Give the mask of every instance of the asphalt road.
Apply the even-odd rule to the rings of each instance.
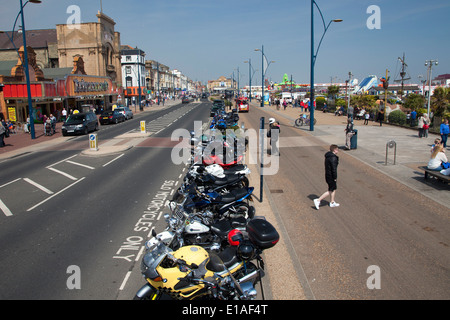
[[[292,127],[292,123],[280,117],[281,122],[280,165],[277,174],[264,176],[264,180],[268,187],[273,211],[278,217],[279,224],[283,225],[292,247],[291,257],[298,276],[291,274],[292,282],[299,278],[307,299],[447,299],[450,285],[450,266],[448,208],[439,204],[397,181],[385,175],[341,150],[338,174],[336,200],[341,206],[337,208],[328,207],[328,197],[317,212],[312,201],[327,190],[324,175],[324,155],[329,146],[317,137]],[[271,114],[255,107],[247,114],[242,114],[241,118],[247,128],[259,128],[260,117],[265,117],[266,125]],[[377,272],[380,288],[369,288],[367,283],[374,284],[376,279],[371,278]],[[272,286],[277,286],[277,280],[270,274]]]
[[[117,125],[103,126],[98,133],[99,140],[113,143],[115,138],[138,127],[140,120],[146,120],[150,130],[163,125],[148,138],[135,141],[133,147],[121,154],[112,154],[96,157],[83,155],[80,151],[88,148],[87,137],[74,137],[61,144],[53,146],[44,151],[31,153],[0,163],[0,198],[3,204],[0,216],[0,299],[131,299],[144,281],[139,271],[141,249],[152,228],[162,229],[164,224],[161,214],[166,211],[163,206],[183,174],[184,164],[175,165],[171,160],[172,147],[177,143],[170,140],[173,130],[183,128],[192,131],[194,120],[205,121],[209,115],[209,104],[191,104],[177,105],[161,111],[136,115],[134,119]],[[135,271],[131,277],[131,270]]]

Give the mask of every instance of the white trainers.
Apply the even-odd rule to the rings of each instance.
[[[320,202],[318,198],[313,200],[315,206],[318,211],[319,209]]]
[[[331,207],[338,207],[339,205],[339,203],[333,202],[332,202],[328,205]]]

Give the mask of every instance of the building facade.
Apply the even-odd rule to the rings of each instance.
[[[133,48],[129,46],[121,46],[121,56],[122,82],[124,90],[124,104],[128,106],[132,104],[134,105],[138,104],[139,96],[141,96],[141,101],[146,99],[147,89],[145,56],[145,52],[142,50],[137,48]]]
[[[121,62],[120,45],[120,33],[114,30],[115,23],[113,19],[99,11],[97,14],[98,21],[94,22],[82,23],[74,25],[68,24],[60,24],[56,25],[59,67],[63,68],[72,66],[74,56],[78,55],[82,57],[85,63],[86,74],[104,77],[109,77],[114,84],[118,87],[122,86]]]
[[[231,78],[227,78],[223,76],[222,76],[215,80],[209,80],[207,86],[208,91],[211,93],[222,93],[227,89],[233,88],[234,84],[233,80]]]

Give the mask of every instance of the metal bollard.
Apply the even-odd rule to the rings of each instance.
[[[388,153],[388,149],[390,149],[394,148],[394,166],[396,163],[396,142],[393,140],[391,140],[386,143],[386,152],[385,165],[387,165]]]

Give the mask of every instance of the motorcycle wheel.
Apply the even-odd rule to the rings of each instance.
[[[140,296],[136,294],[133,299],[134,300],[160,300],[161,298],[161,293],[156,291],[152,288],[153,289],[148,290],[144,295]]]
[[[300,117],[299,119],[296,119],[295,122],[295,126],[300,127],[298,126],[303,126],[303,121]]]

